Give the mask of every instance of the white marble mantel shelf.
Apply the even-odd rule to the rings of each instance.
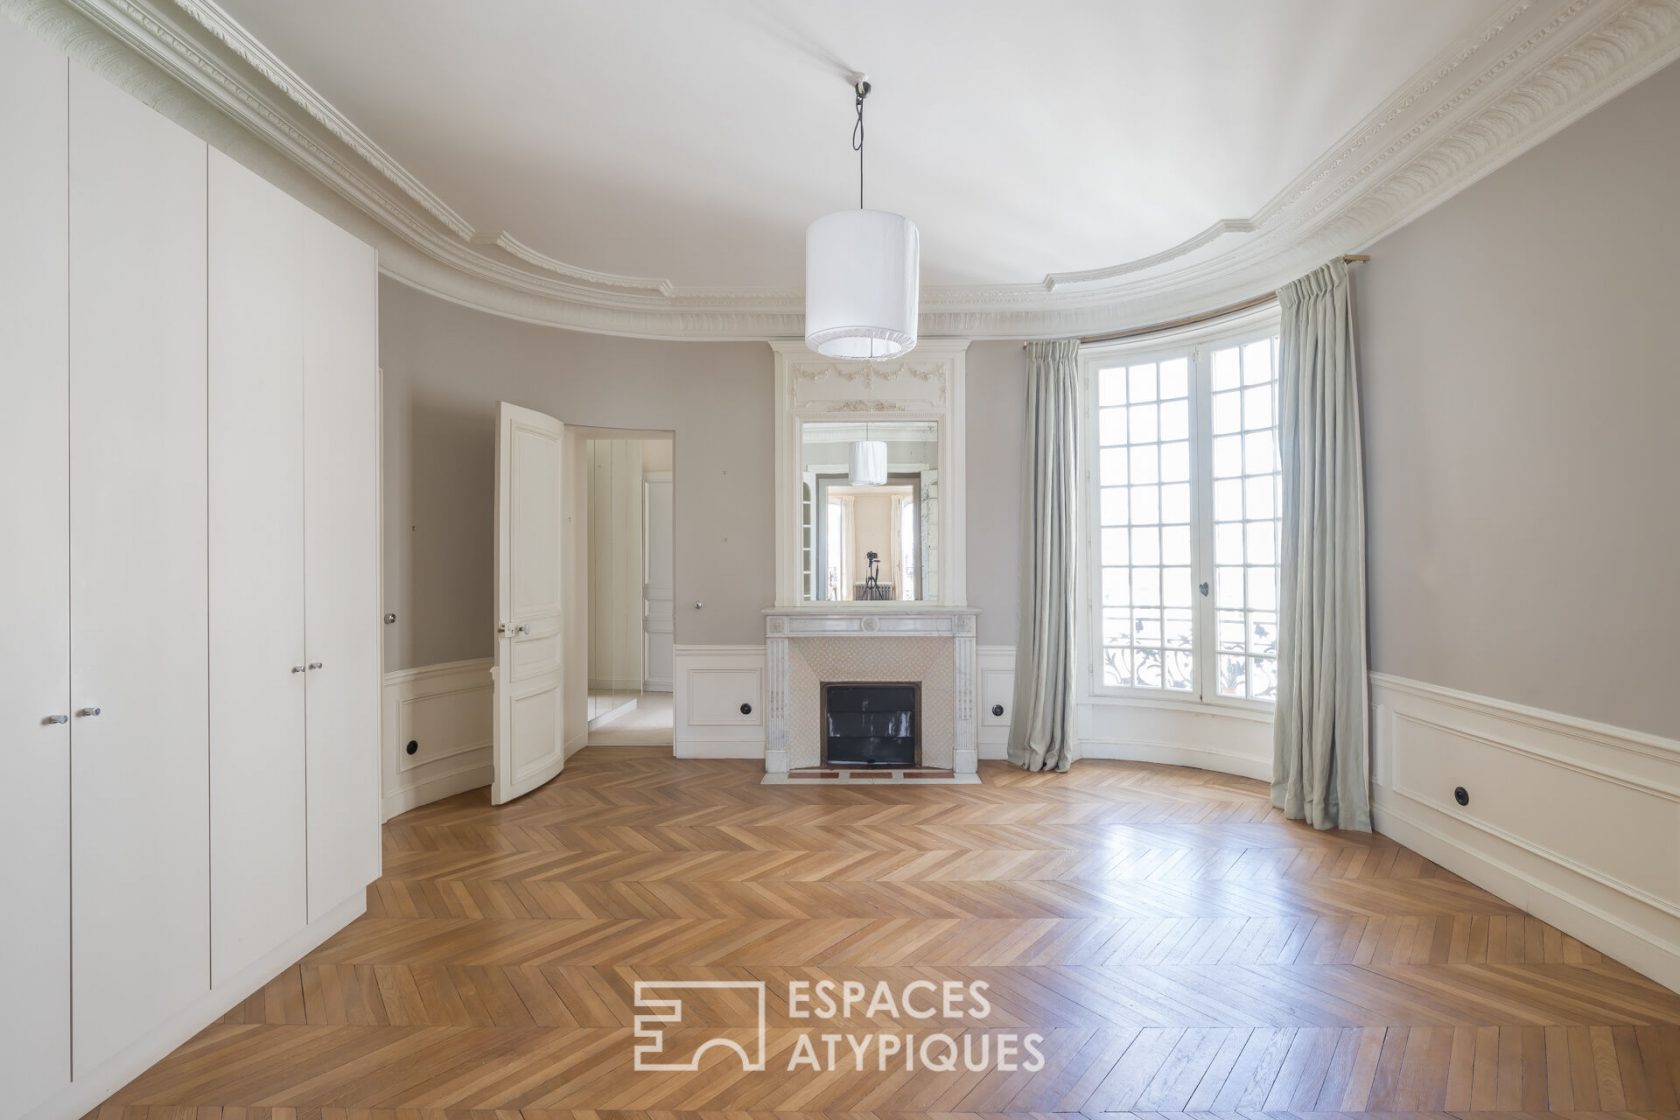
[[[767,637],[773,639],[806,636],[831,636],[860,635],[951,636],[974,635],[978,608],[929,605],[890,605],[857,603],[843,606],[819,604],[771,608],[765,611]]]
[[[948,766],[959,776],[977,773],[976,621],[979,609],[931,604],[815,604],[772,608],[765,611],[767,658],[767,719],[766,774],[785,775],[789,772],[790,713],[794,707],[791,647],[795,642],[830,640],[861,641],[918,638],[948,639],[951,645],[952,701],[950,740],[940,742],[923,741],[923,765]],[[817,709],[811,703],[801,705],[807,713]]]

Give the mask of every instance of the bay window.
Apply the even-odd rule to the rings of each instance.
[[[1277,387],[1278,341],[1275,314],[1269,320],[1082,351],[1088,406],[1087,527],[1087,686],[1092,696],[1138,696],[1243,706],[1271,705],[1276,691],[1280,472]]]

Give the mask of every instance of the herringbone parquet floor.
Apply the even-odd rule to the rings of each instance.
[[[674,760],[662,749],[585,750],[558,780],[517,804],[492,810],[482,790],[408,813],[386,826],[385,876],[371,890],[369,913],[126,1088],[97,1115],[148,1120],[547,1120],[632,1114],[951,1116],[1099,1113],[1301,1116],[1330,1113],[1680,1116],[1680,998],[1382,837],[1315,833],[1274,814],[1259,782],[1143,764],[1081,762],[1070,775],[1031,775],[987,763],[982,786],[762,787],[757,763]],[[734,1055],[712,1052],[697,1073],[632,1070],[636,980],[763,980],[769,992],[766,1071],[745,1072]],[[861,1070],[842,1040],[836,1069],[788,1068],[802,1035],[941,1032],[962,1036],[1042,1033],[1043,1069],[932,1071],[865,1053]],[[913,980],[989,984],[987,1019],[883,1013],[826,1021],[792,1019],[783,993],[788,981],[827,979],[901,988]],[[740,992],[693,993],[666,1049],[690,1048],[718,1031],[750,1040],[755,1008]]]

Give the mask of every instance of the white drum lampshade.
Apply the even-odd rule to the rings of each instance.
[[[810,349],[827,357],[864,360],[897,358],[911,351],[917,344],[919,280],[919,230],[911,220],[895,213],[861,208],[829,214],[811,223],[807,231],[805,338]],[[852,445],[855,482],[858,448],[869,443]]]
[[[886,442],[865,440],[850,443],[849,484],[856,486],[884,486],[887,480],[888,455]]]

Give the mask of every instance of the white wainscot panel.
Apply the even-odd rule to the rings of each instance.
[[[391,672],[384,677],[383,815],[386,820],[402,812],[463,791],[489,785],[492,773],[493,699],[490,659],[479,659]],[[407,752],[409,742],[418,744],[414,755]]]
[[[1379,830],[1596,948],[1671,987],[1680,988],[1680,743],[1390,676],[1372,674],[1375,821]],[[1454,794],[1461,787],[1468,799],[1461,807]]]
[[[982,646],[977,648],[977,664],[979,704],[979,722],[977,737],[979,757],[984,760],[1005,760],[1012,716],[1015,648],[1011,646]]]
[[[1080,697],[1075,716],[1080,758],[1144,761],[1206,769],[1270,782],[1272,774],[1273,743],[1271,710],[1155,700]]]
[[[674,647],[674,754],[681,758],[763,758],[765,742],[764,707],[765,647],[761,645],[679,645]]]

